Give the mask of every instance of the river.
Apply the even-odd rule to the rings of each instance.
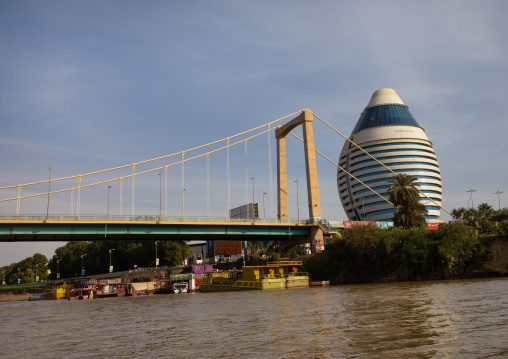
[[[508,278],[493,279],[350,285],[289,290],[213,293],[173,294],[77,301],[49,301],[0,303],[0,357],[5,358],[222,358],[450,358],[497,358],[508,357]]]

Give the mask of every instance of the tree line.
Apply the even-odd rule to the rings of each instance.
[[[119,241],[100,241],[86,242],[82,241],[70,242],[56,249],[52,258],[48,261],[47,257],[38,253],[19,262],[1,268],[6,284],[17,284],[19,275],[20,283],[33,283],[37,272],[40,281],[57,279],[57,273],[63,278],[75,277],[81,275],[83,268],[86,275],[91,275],[109,272],[110,260],[115,272],[124,271],[138,267],[155,267],[156,253],[159,260],[159,266],[169,266],[180,265],[188,257],[189,247],[185,241],[156,241],[140,241],[117,240]]]

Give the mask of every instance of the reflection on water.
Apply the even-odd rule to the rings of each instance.
[[[359,357],[378,358],[500,358],[508,355],[508,279],[489,279],[482,280],[374,284],[288,290],[220,293],[204,293],[103,299],[87,301],[56,301],[0,303],[0,356],[8,358],[38,357],[43,358],[66,357],[94,358],[113,357],[130,357],[135,358],[166,357],[179,358],[188,357],[211,358],[233,357],[256,358],[353,358]]]

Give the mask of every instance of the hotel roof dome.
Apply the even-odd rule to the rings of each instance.
[[[393,89],[384,88],[374,92],[367,106],[360,117],[353,131],[353,134],[360,131],[368,128],[384,126],[408,126],[421,127],[417,122],[409,111],[407,106],[403,102],[398,95]]]

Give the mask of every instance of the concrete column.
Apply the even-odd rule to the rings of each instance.
[[[312,124],[313,120],[313,113],[309,110],[302,110],[303,119],[302,123],[303,131],[306,169],[307,183],[307,188],[309,211],[309,218],[317,220],[321,218],[320,206],[320,202],[318,182],[316,161],[314,141]]]
[[[287,176],[286,153],[286,137],[278,137],[277,140],[277,185],[278,215],[279,220],[288,220],[288,208],[287,185]]]

